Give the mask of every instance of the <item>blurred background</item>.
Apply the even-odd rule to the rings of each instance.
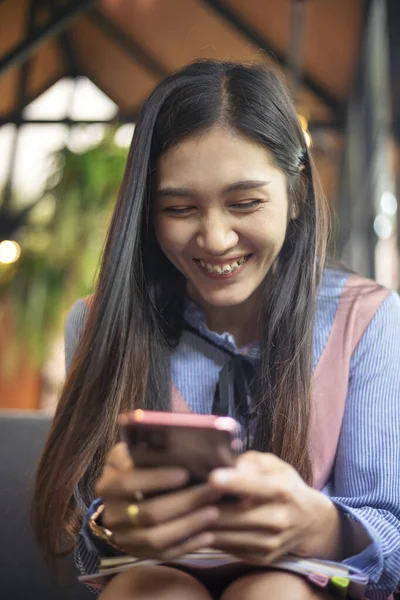
[[[315,160],[324,190],[335,215],[335,252],[345,265],[396,290],[399,284],[398,202],[400,183],[400,2],[393,0],[0,0],[0,408],[54,410],[64,378],[63,324],[68,310],[76,299],[91,293],[106,230],[121,179],[136,117],[145,98],[163,76],[195,58],[269,61],[281,67],[287,78],[308,143]]]

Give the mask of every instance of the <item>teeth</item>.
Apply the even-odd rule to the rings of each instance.
[[[201,260],[197,261],[200,263],[201,267],[211,273],[220,274],[229,274],[237,269],[246,261],[247,257],[243,257],[237,261],[232,262],[231,264],[221,265],[213,265],[209,263],[206,263]]]

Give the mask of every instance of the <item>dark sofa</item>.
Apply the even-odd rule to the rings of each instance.
[[[85,586],[77,581],[77,572],[71,556],[63,560],[64,582],[62,586],[54,585],[43,561],[32,534],[29,522],[29,506],[35,469],[46,438],[50,423],[50,417],[43,413],[27,411],[4,411],[0,412],[0,530],[1,534],[0,555],[0,600],[87,600],[96,598]]]

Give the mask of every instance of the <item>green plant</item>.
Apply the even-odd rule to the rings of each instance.
[[[16,320],[16,333],[14,344],[28,352],[34,362],[40,365],[47,355],[50,340],[62,330],[66,311],[77,297],[84,296],[91,292],[110,214],[122,179],[127,151],[117,145],[112,132],[107,134],[99,144],[81,153],[75,153],[66,146],[52,156],[52,169],[47,188],[40,201],[35,202],[16,233],[22,252],[18,262],[9,267],[3,266],[0,273],[0,292],[3,306],[11,306]]]

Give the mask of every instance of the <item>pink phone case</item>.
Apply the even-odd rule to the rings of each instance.
[[[190,484],[202,482],[206,480],[210,471],[215,468],[232,466],[240,448],[240,425],[232,418],[218,416],[145,411],[139,409],[122,416],[120,420],[122,437],[127,444],[135,465],[141,468],[147,468],[169,466],[178,466],[187,469],[191,475]]]

